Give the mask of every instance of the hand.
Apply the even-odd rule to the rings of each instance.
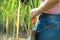
[[[37,8],[33,9],[30,11],[30,16],[32,20],[32,23],[35,24],[36,22],[36,18],[35,13],[37,12]]]
[[[30,15],[31,19],[35,18],[37,15],[36,16],[38,9],[39,8],[34,8],[36,9],[32,9],[30,12]]]

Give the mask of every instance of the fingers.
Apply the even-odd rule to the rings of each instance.
[[[37,12],[37,8],[33,9],[30,11],[30,17],[33,18],[34,18],[35,13]]]
[[[37,10],[37,7],[36,9],[32,9],[30,12],[30,16],[32,20],[32,24],[35,24],[36,22],[36,17],[34,16]]]

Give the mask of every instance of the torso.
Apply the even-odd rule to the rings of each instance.
[[[45,13],[56,14],[58,13],[59,15],[60,11],[60,3],[58,4],[53,8],[47,11],[44,11]],[[43,2],[40,4],[44,3],[45,0],[40,0]]]

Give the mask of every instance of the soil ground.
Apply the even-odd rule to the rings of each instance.
[[[19,40],[27,40],[26,33],[27,32],[20,32],[19,35]],[[0,33],[0,40],[6,40],[6,35],[5,33]],[[11,35],[8,35],[8,39],[7,40],[13,40]],[[14,40],[16,40],[15,37]]]

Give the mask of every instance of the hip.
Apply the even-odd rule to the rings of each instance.
[[[56,29],[60,30],[60,14],[53,14],[41,13],[43,14],[39,15],[38,20],[36,26],[37,27],[36,30],[39,31],[44,30],[45,28],[45,31],[48,27],[48,29],[52,29],[56,30]]]

